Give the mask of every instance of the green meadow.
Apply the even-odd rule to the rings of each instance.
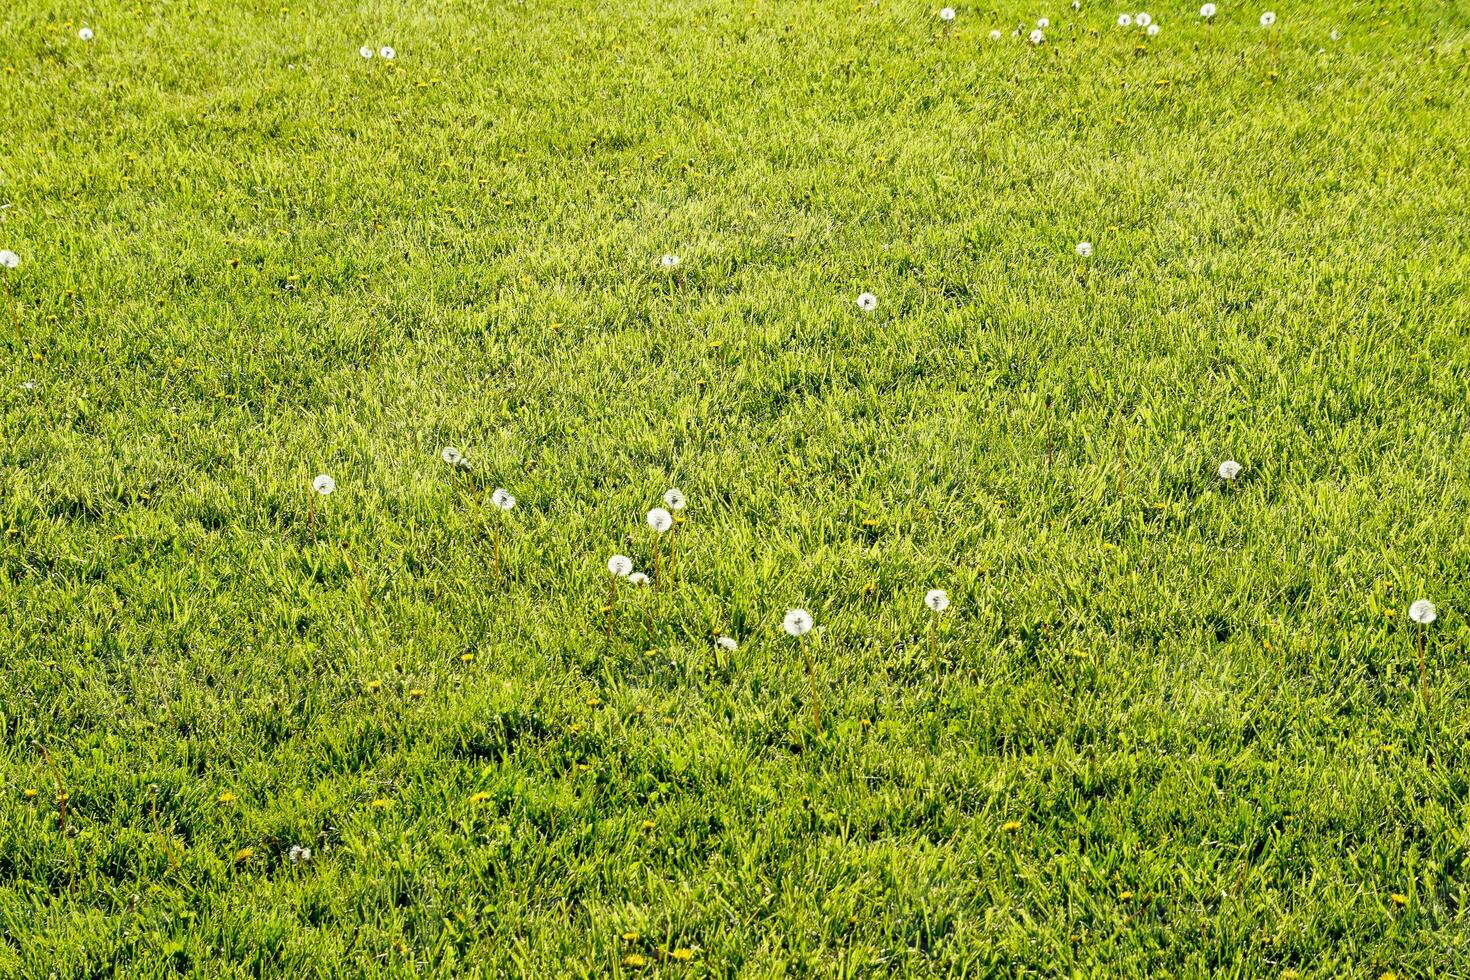
[[[939,6],[913,2],[417,0],[23,0],[0,9],[0,249],[12,251],[0,316],[0,977],[1470,977],[1470,431],[1470,8],[1458,0],[1221,2],[1213,19],[1181,0],[1149,8],[1155,34],[1098,1]],[[645,519],[672,487],[688,498],[664,535]],[[795,608],[816,625],[798,638],[782,629]],[[611,576],[616,553],[651,582]]]

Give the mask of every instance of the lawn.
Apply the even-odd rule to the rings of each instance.
[[[1470,977],[1470,432],[1470,123],[1470,8],[1458,0],[1281,3],[1225,4],[1207,21],[1192,0],[1151,8],[1154,34],[1097,0],[956,7],[874,0],[551,3],[24,0],[0,11],[0,249],[11,250],[0,321],[0,976],[483,976]],[[671,487],[688,497],[671,532],[646,521]],[[796,638],[782,628],[795,608],[816,625]],[[610,576],[615,553],[653,582]],[[1435,622],[1410,621],[1419,598],[1439,606]]]

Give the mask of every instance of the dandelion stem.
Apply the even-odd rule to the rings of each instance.
[[[821,718],[820,701],[813,661],[808,644],[801,644],[806,670],[809,678],[811,691],[811,706],[813,722],[817,734],[821,735]]]
[[[669,530],[668,569],[669,585],[671,589],[674,583],[675,575],[676,537],[678,524],[677,520]]]
[[[24,339],[18,302],[14,294],[9,275],[0,276],[4,279],[7,299],[7,304],[12,307],[14,327],[18,343],[23,344]]]
[[[493,563],[494,576],[498,582],[502,577],[501,552],[501,539],[504,519],[502,515],[497,515],[492,541]]]
[[[609,577],[609,595],[607,604],[605,609],[606,617],[606,633],[609,638],[612,636],[613,630],[614,613],[617,595],[617,576],[614,574]]]
[[[931,657],[936,683],[941,680],[941,673],[938,640],[938,615],[931,617],[929,636]]]
[[[316,538],[316,531],[315,526],[316,510],[315,493],[309,498],[308,519],[308,529],[314,542]]]
[[[1418,627],[1419,673],[1421,698],[1427,707],[1427,665],[1424,640],[1424,623],[1419,623]]]
[[[656,589],[662,583],[661,546],[661,535],[655,532],[653,555],[654,569],[653,584]]]
[[[69,797],[66,791],[63,777],[60,768],[44,745],[38,742],[34,743],[42,755],[45,762],[51,771],[56,785],[56,800],[58,808],[59,830],[64,836],[67,825],[67,808]]]

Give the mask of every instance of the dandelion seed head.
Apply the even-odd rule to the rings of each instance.
[[[649,511],[646,517],[648,525],[656,532],[661,534],[669,530],[673,524],[673,519],[669,511],[662,508],[654,508]]]
[[[288,857],[291,864],[295,865],[307,863],[311,861],[312,853],[311,849],[297,845],[293,845],[288,852]]]
[[[619,554],[615,554],[608,560],[607,567],[608,571],[613,575],[617,577],[627,577],[633,572],[633,564],[631,559],[626,556]]]
[[[1086,258],[1091,257],[1093,250],[1092,244],[1088,241],[1082,241],[1077,244],[1075,249],[1076,253],[1079,257]]]
[[[379,56],[385,60],[393,60],[396,56],[396,50],[391,46],[383,46],[379,52]]]
[[[1134,21],[1138,26],[1146,28],[1152,23],[1152,16],[1147,12],[1141,12],[1135,15]]]
[[[370,59],[374,57],[374,50],[370,47],[365,45],[359,48],[359,52],[360,56],[365,59]]]
[[[1047,29],[1050,25],[1049,18],[1043,17],[1038,19],[1035,26],[1039,29]]]
[[[1260,20],[1261,27],[1266,28],[1273,26],[1276,21],[1276,14],[1270,10],[1261,15]]]
[[[942,613],[949,608],[950,600],[946,591],[942,589],[932,589],[924,596],[924,604],[931,610],[936,613]]]
[[[1043,31],[1039,29],[1035,29],[1030,33],[1029,38],[1030,42],[1034,45],[1039,45],[1043,43],[1045,39]]]
[[[9,269],[14,269],[19,267],[21,259],[16,252],[8,250],[0,250],[0,266]]]
[[[329,475],[323,474],[316,477],[313,481],[312,485],[314,490],[319,494],[325,496],[332,494],[336,488],[335,480]]]
[[[1427,599],[1420,599],[1411,604],[1408,614],[1410,619],[1414,622],[1421,625],[1429,625],[1437,619],[1437,609],[1433,602]]]
[[[800,637],[811,631],[813,624],[813,620],[810,614],[804,609],[792,609],[785,614],[783,625],[785,632],[794,637]]]
[[[94,31],[89,27],[82,27],[78,32],[78,37],[83,41],[92,41],[95,36]]]
[[[946,22],[954,21],[956,14],[954,9],[950,7],[945,7],[939,12],[940,19]]]
[[[1117,19],[1117,26],[1125,28],[1131,26],[1133,21],[1130,14],[1125,13],[1119,15]]]
[[[1200,9],[1200,16],[1205,19],[1210,19],[1214,17],[1217,11],[1215,3],[1205,3]]]
[[[863,292],[857,298],[857,304],[860,310],[867,312],[875,310],[878,304],[877,296],[870,292]]]
[[[1160,29],[1160,25],[1154,23],[1149,25],[1146,30],[1146,34],[1151,37],[1159,35]]]
[[[992,29],[989,34],[990,39],[993,41],[998,41],[1002,39],[1003,33],[998,29]]]
[[[1233,460],[1226,460],[1221,463],[1218,469],[1218,475],[1220,479],[1227,481],[1234,481],[1239,475],[1242,469],[1241,464]]]
[[[441,451],[441,459],[446,463],[452,466],[459,466],[464,463],[464,458],[462,453],[456,447],[450,446],[445,446]]]
[[[668,509],[676,513],[685,509],[687,502],[684,494],[679,490],[675,488],[671,488],[663,495],[663,500]]]
[[[674,254],[664,254],[660,261],[662,266],[667,269],[672,269],[679,265],[681,260],[679,256]]]
[[[727,652],[735,652],[738,648],[738,642],[733,638],[726,635],[721,635],[715,639],[715,645],[721,650]]]
[[[503,511],[513,510],[517,503],[515,496],[504,488],[497,488],[492,492],[491,501],[494,506]]]
[[[646,574],[639,572],[634,572],[627,576],[627,580],[632,584],[640,586],[646,586],[652,583],[650,579]]]

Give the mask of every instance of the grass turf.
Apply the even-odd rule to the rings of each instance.
[[[0,248],[13,248],[0,417],[0,975],[605,975],[1464,976],[1470,954],[1466,622],[1470,591],[1466,199],[1470,12],[1452,3],[1293,3],[1269,31],[1235,2],[1205,25],[1188,2],[1154,8],[1159,35],[1117,27],[1109,5],[965,7],[948,27],[924,3],[356,3],[32,1],[2,14]],[[621,590],[605,637],[606,558],[618,550],[652,570],[646,511],[673,484],[689,493],[673,587]],[[504,485],[521,499],[504,520],[497,576],[492,519],[464,491]],[[1427,634],[1428,706],[1406,605],[1424,594],[1443,610]],[[780,619],[794,605],[813,611],[814,686]],[[924,591],[947,588],[935,682]],[[474,463],[466,480],[437,458],[449,443]],[[315,474],[333,474],[338,492],[313,502]],[[1214,477],[1225,457],[1245,467],[1231,487]],[[1052,21],[1039,48],[1024,38],[1040,13]]]

